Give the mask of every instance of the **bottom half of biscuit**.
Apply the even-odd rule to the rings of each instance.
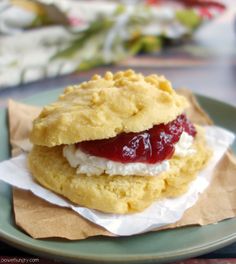
[[[96,209],[105,212],[122,214],[129,213],[138,212],[143,210],[155,201],[164,197],[175,197],[180,195],[187,191],[189,183],[195,179],[198,173],[205,165],[211,155],[211,151],[206,146],[203,131],[199,130],[192,146],[196,149],[196,152],[183,158],[173,156],[170,160],[170,169],[156,176],[111,176],[107,175],[93,176],[88,176],[81,174],[76,174],[76,169],[71,167],[68,162],[62,155],[63,146],[51,147],[34,146],[29,156],[29,168],[34,177],[40,184],[53,191],[67,198],[76,204],[90,208]]]

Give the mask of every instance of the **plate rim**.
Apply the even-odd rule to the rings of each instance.
[[[116,262],[132,263],[134,262],[139,263],[145,261],[161,261],[162,263],[166,261],[168,262],[174,260],[185,258],[193,257],[198,255],[199,251],[204,254],[231,244],[236,241],[236,232],[223,238],[216,240],[214,242],[202,244],[199,248],[199,246],[192,247],[187,249],[188,250],[186,253],[186,249],[176,250],[171,252],[172,253],[168,252],[163,254],[155,255],[147,253],[145,254],[135,254],[128,256],[123,257],[119,254],[115,254],[99,257],[94,254],[91,258],[91,255],[86,255],[84,256],[68,253],[63,252],[59,249],[52,248],[48,249],[40,246],[33,245],[23,239],[16,238],[15,236],[9,235],[5,232],[2,232],[2,229],[0,227],[0,237],[6,243],[24,251],[29,253],[28,249],[34,251],[29,251],[31,252],[35,252],[42,256],[50,257],[51,258],[55,257],[65,258],[69,256],[70,260],[77,261],[79,260],[84,261],[88,261],[108,263],[111,261]],[[224,220],[223,221],[231,220],[236,222],[236,219],[232,218]],[[34,240],[43,242],[43,239],[36,239]],[[72,240],[72,242],[78,242],[81,240]],[[199,226],[195,226],[195,228],[202,228]],[[24,235],[31,237],[25,233],[23,233]],[[114,239],[120,239],[118,237]],[[18,230],[21,232],[23,230]],[[167,253],[168,255],[168,260],[167,257]],[[220,222],[216,224],[220,224]],[[70,242],[71,240],[67,240]]]

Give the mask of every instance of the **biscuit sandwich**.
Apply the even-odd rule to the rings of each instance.
[[[155,201],[167,197],[176,197],[186,192],[190,183],[196,178],[198,173],[206,164],[211,154],[210,150],[206,147],[204,131],[202,127],[192,124],[185,114],[185,109],[189,106],[186,98],[176,93],[168,80],[161,76],[154,75],[144,76],[131,70],[114,73],[108,72],[103,76],[96,75],[90,80],[79,85],[67,87],[56,102],[44,107],[39,117],[34,120],[33,127],[30,137],[33,147],[28,158],[29,168],[33,176],[40,184],[70,200],[75,204],[108,213],[126,214],[142,211]]]

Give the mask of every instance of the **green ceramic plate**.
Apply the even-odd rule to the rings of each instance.
[[[18,248],[36,255],[59,259],[70,262],[105,263],[164,263],[200,255],[217,249],[236,241],[236,219],[225,220],[217,224],[200,227],[188,227],[154,233],[143,234],[130,237],[116,238],[105,238],[103,237],[93,238],[82,241],[50,240],[35,240],[28,236],[15,226],[12,213],[11,189],[8,185],[0,182],[0,235],[1,239]],[[218,101],[201,96],[197,96],[203,107],[210,115],[214,119],[215,123],[227,128],[236,133],[236,124],[235,120],[236,112],[236,108]],[[6,112],[1,110],[0,115],[0,125],[1,129],[0,138],[0,161],[9,158],[9,151],[7,131]],[[56,90],[40,94],[24,101],[28,103],[39,105],[45,104],[55,99],[60,91]],[[233,148],[236,153],[236,144],[235,142]]]

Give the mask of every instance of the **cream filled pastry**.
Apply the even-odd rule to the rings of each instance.
[[[31,139],[34,145],[33,149],[29,155],[29,167],[36,180],[44,186],[64,196],[77,204],[106,212],[123,214],[141,211],[158,199],[165,197],[174,197],[180,195],[186,191],[190,182],[194,179],[207,162],[211,154],[205,143],[204,132],[202,128],[191,123],[184,112],[188,105],[187,100],[172,89],[170,82],[162,76],[150,75],[146,77],[131,70],[114,74],[108,72],[103,77],[96,75],[89,81],[76,86],[67,88],[55,103],[45,107],[39,117],[34,121]]]

